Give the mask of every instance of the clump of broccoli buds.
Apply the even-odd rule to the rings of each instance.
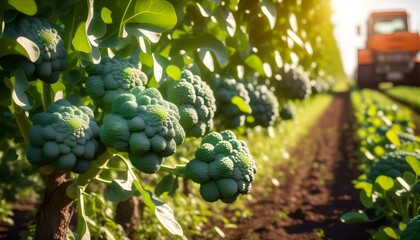
[[[181,144],[185,137],[185,133],[179,122],[180,117],[176,106],[172,103],[164,100],[158,90],[154,88],[150,88],[143,90],[136,88],[129,93],[122,94],[115,99],[113,104],[111,113],[107,114],[100,128],[100,138],[107,147],[112,148],[118,151],[129,153],[129,158],[133,165],[141,171],[147,173],[154,173],[158,171],[163,161],[163,158],[174,154],[177,145]]]
[[[251,116],[253,117],[253,122],[247,122],[247,125],[251,126],[255,126],[259,125],[266,128],[273,125],[275,121],[279,115],[279,104],[277,99],[273,92],[265,85],[257,85],[250,83],[246,86],[249,93],[250,101],[250,106],[252,110]]]
[[[289,120],[294,119],[295,113],[294,106],[289,103],[285,103],[281,108],[280,113],[279,111],[279,116],[284,120]]]
[[[279,96],[289,99],[304,99],[310,96],[312,92],[312,88],[309,76],[301,67],[296,68],[284,70],[279,81],[274,81],[275,85],[277,91]]]
[[[95,64],[87,68],[88,77],[86,80],[86,90],[89,96],[92,98],[96,105],[105,109],[110,109],[115,98],[121,94],[130,92],[131,89],[136,88],[144,89],[148,81],[146,74],[141,71],[140,63],[121,57],[116,56],[112,58],[104,56],[99,64]]]
[[[242,99],[244,103],[249,105],[250,101],[249,94],[244,84],[239,82],[232,78],[215,78],[211,86],[215,94],[216,101],[217,107],[216,115],[220,117],[222,120],[221,124],[229,128],[233,129],[245,125],[246,117],[248,113],[242,111],[237,105],[232,102],[232,98],[236,96]]]
[[[68,171],[72,171],[76,173],[83,173],[87,171],[92,161],[96,159],[101,149],[99,139],[99,128],[95,122],[93,113],[91,109],[85,106],[77,107],[70,104],[67,100],[61,99],[49,106],[46,112],[37,113],[33,117],[33,126],[30,130],[28,136],[30,144],[27,149],[27,158],[31,164],[38,166],[52,165],[56,170]]]
[[[27,77],[30,81],[38,79],[51,84],[57,82],[60,76],[60,72],[67,68],[67,63],[65,59],[67,55],[65,48],[63,46],[64,43],[57,31],[48,21],[42,18],[36,17],[22,16],[24,17],[18,17],[10,26],[10,28],[6,28],[5,35],[9,35],[14,38],[24,37],[35,43],[39,49],[40,55],[36,62],[34,63],[27,59],[22,60],[19,62]]]
[[[191,160],[186,166],[186,176],[193,181],[200,184],[200,193],[204,200],[211,202],[217,201],[219,199],[226,203],[231,203],[235,201],[240,194],[246,194],[250,192],[251,188],[251,184],[254,180],[254,175],[257,171],[254,160],[250,153],[246,143],[242,140],[238,140],[233,132],[229,130],[219,132],[212,132],[206,135],[202,140],[201,144],[195,153],[195,159]]]
[[[181,80],[166,79],[159,88],[159,89],[165,99],[177,105],[180,113],[180,122],[186,133],[186,136],[191,137],[202,137],[213,128],[213,119],[216,109],[216,105],[212,90],[198,75],[194,75],[190,70],[184,70],[181,75]]]

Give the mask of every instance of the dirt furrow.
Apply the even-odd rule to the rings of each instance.
[[[351,167],[353,161],[352,156],[354,152],[351,105],[348,93],[337,93],[329,107],[299,145],[292,153],[292,158],[298,162],[296,169],[288,170],[288,166],[279,166],[279,171],[284,171],[285,181],[281,186],[272,190],[269,199],[256,196],[257,201],[247,206],[253,213],[252,218],[240,219],[235,230],[227,230],[227,239],[297,239],[301,240],[310,239],[366,239],[368,236],[363,227],[355,225],[345,225],[339,221],[339,217],[345,212],[361,208],[358,199],[358,193],[351,184],[352,180],[358,176],[358,172]]]

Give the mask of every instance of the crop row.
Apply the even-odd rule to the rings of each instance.
[[[411,107],[418,112],[420,112],[420,97],[419,99],[420,93],[420,88],[416,87],[401,86],[397,86],[397,87],[390,88],[385,90],[386,94],[387,94],[396,99],[406,104]]]
[[[351,97],[353,105],[355,118],[355,135],[360,144],[357,153],[359,161],[358,165],[361,175],[354,182],[354,187],[360,190],[360,201],[365,208],[356,212],[348,212],[341,217],[342,221],[347,223],[372,222],[376,223],[377,228],[368,230],[373,239],[417,239],[415,234],[419,226],[420,194],[420,154],[419,150],[420,144],[419,138],[414,135],[414,125],[411,121],[410,112],[395,105],[383,102],[377,93],[370,90],[353,91]]]

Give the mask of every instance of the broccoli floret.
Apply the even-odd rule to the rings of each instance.
[[[57,31],[48,21],[42,18],[38,17],[20,16],[5,29],[5,35],[8,35],[13,38],[24,37],[30,40],[36,44],[40,52],[40,56],[34,63],[27,59],[20,60],[18,65],[22,67],[29,81],[40,79],[40,80],[51,84],[57,82],[60,76],[60,71],[67,69],[67,61],[65,60],[67,53],[63,45],[64,43]]]
[[[266,128],[273,125],[275,121],[279,115],[279,104],[277,99],[273,92],[265,85],[258,85],[250,83],[246,86],[249,93],[250,101],[250,106],[252,110],[252,114],[253,120],[252,122],[247,122],[247,125],[253,127],[259,125]]]
[[[146,74],[141,71],[141,65],[133,60],[116,56],[112,58],[104,56],[99,64],[95,64],[87,68],[88,77],[86,80],[86,89],[88,94],[98,106],[108,110],[110,109],[115,98],[124,93],[128,93],[132,89],[137,87],[138,88],[144,89],[148,81]]]
[[[285,69],[281,75],[281,81],[275,81],[276,85],[276,89],[277,95],[285,98],[294,100],[295,99],[303,99],[308,98],[311,94],[311,85],[309,77],[307,73],[300,67],[292,69],[286,71]]]
[[[192,72],[188,70],[184,70],[181,75],[181,80],[166,79],[159,88],[159,89],[165,99],[173,103],[178,106],[180,117],[180,122],[186,133],[186,136],[191,137],[202,137],[212,129],[214,124],[213,119],[216,109],[216,104],[212,89],[197,75],[192,74]]]
[[[419,235],[420,229],[420,215],[419,215],[415,217],[408,222],[405,229],[400,233],[400,239],[403,240],[420,240],[420,233]]]
[[[367,174],[368,179],[373,182],[378,176],[383,175],[388,176],[395,179],[402,176],[404,172],[410,172],[414,173],[410,166],[406,161],[406,156],[412,156],[416,158],[420,161],[420,155],[416,153],[403,151],[393,151],[395,152],[390,152],[380,157],[376,163],[374,163]]]
[[[184,141],[185,133],[179,122],[180,117],[177,108],[173,103],[165,101],[161,96],[158,90],[154,88],[150,88],[143,90],[139,88],[135,88],[128,93],[124,93],[117,97],[114,101],[111,112],[105,117],[99,131],[100,137],[106,147],[113,148],[120,151],[129,153],[129,158],[133,165],[141,171],[147,173],[154,173],[159,170],[164,157],[174,154],[176,147]]]
[[[242,98],[244,102],[249,105],[250,99],[248,91],[243,83],[239,82],[232,78],[217,78],[213,80],[211,86],[215,94],[217,110],[216,113],[216,117],[220,118],[221,120],[220,124],[230,129],[233,129],[245,125],[246,118],[247,114],[239,109],[238,106],[232,103],[232,98],[235,96]]]
[[[195,153],[195,158],[186,165],[186,176],[193,181],[200,184],[200,193],[204,200],[211,202],[220,200],[226,203],[234,202],[240,194],[246,194],[250,192],[251,188],[251,184],[254,180],[254,175],[257,170],[253,159],[245,142],[237,139],[234,133],[230,130],[226,130],[221,132],[212,132],[206,135],[202,140],[201,144]]]
[[[57,170],[68,171],[72,171],[78,173],[83,173],[87,171],[90,165],[92,160],[96,159],[102,147],[99,141],[99,128],[94,120],[93,112],[90,108],[83,106],[79,107],[73,106],[66,100],[62,99],[57,101],[48,108],[46,112],[38,113],[33,116],[33,126],[30,130],[28,136],[30,144],[27,148],[27,158],[31,164],[38,166],[51,165]]]

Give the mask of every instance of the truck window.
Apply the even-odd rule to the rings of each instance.
[[[374,19],[373,24],[373,30],[374,34],[391,34],[400,31],[408,31],[406,19],[401,17],[378,17]]]

